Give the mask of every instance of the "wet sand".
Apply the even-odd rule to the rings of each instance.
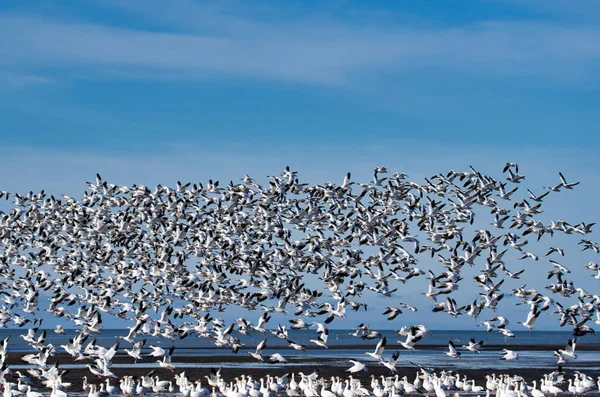
[[[343,370],[351,366],[345,367],[326,364],[340,359],[336,358],[289,358],[289,363],[278,366],[258,368],[250,366],[234,367],[229,367],[227,363],[257,363],[255,359],[244,353],[232,356],[219,356],[217,349],[214,356],[202,356],[198,357],[174,354],[172,361],[175,363],[202,364],[201,368],[196,367],[176,368],[174,372],[159,367],[155,359],[145,357],[138,364],[154,364],[157,368],[152,368],[135,366],[135,362],[132,358],[125,354],[118,353],[113,359],[113,364],[131,364],[131,367],[111,367],[112,372],[118,377],[111,381],[116,384],[119,378],[125,375],[137,377],[145,375],[152,371],[162,379],[168,380],[173,379],[174,375],[184,372],[189,379],[193,381],[200,379],[206,384],[204,376],[210,375],[211,363],[215,368],[222,367],[221,375],[227,382],[243,375],[250,375],[257,378],[267,375],[279,376],[289,373],[301,373],[310,374],[316,369],[321,377],[328,378],[335,376],[347,377],[349,374]],[[544,374],[551,371],[546,368],[518,368],[510,370],[493,371],[493,362],[490,362],[489,368],[459,370],[460,374],[474,380],[481,385],[485,385],[485,376],[494,372],[522,376],[529,381],[540,378]],[[81,391],[82,380],[85,375],[90,383],[99,383],[105,380],[95,376],[86,368],[69,369],[63,377],[63,381],[72,383],[71,391]],[[370,380],[370,376],[387,376],[394,375],[382,365],[375,363],[368,365],[368,372],[355,373],[353,377],[366,381]],[[48,365],[78,364],[83,365],[88,364],[88,360],[74,361],[68,354],[58,353],[48,360]],[[405,361],[398,363],[397,373],[400,377],[407,376],[409,380],[413,381],[419,368]],[[599,376],[600,372],[592,369],[586,370],[586,366],[574,362],[564,367],[566,376],[572,376],[575,370],[579,370],[591,376]],[[8,354],[6,362],[9,366],[21,366],[26,364],[20,359],[20,354]],[[600,355],[598,363],[585,363],[589,366],[600,366]],[[436,371],[444,370],[443,366],[432,368]],[[14,375],[7,375],[8,380],[14,379]],[[321,365],[313,365],[316,361]],[[529,346],[523,347],[530,350]],[[549,350],[546,345],[544,350]]]

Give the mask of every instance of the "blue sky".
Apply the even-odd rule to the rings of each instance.
[[[517,161],[533,182],[532,188],[556,183],[558,170],[584,182],[574,193],[557,209],[578,220],[598,221],[599,169],[596,157],[599,152],[600,64],[600,3],[589,1],[570,2],[550,0],[414,1],[201,2],[125,1],[1,2],[0,11],[0,110],[4,191],[42,190],[79,196],[96,171],[114,183],[174,184],[178,180],[237,179],[246,173],[259,177],[277,172],[289,163],[311,184],[331,180],[341,182],[346,171],[365,181],[371,178],[374,165],[386,165],[394,171],[404,171],[417,178],[471,164],[497,175],[506,161]]]
[[[594,127],[598,122],[600,52],[596,44],[600,38],[599,20],[590,18],[599,7],[595,2],[579,2],[575,11],[570,3],[554,1],[487,1],[461,2],[427,1],[371,3],[342,1],[286,2],[193,2],[189,1],[71,2],[4,2],[0,7],[0,48],[4,54],[0,63],[0,112],[6,144],[31,147],[49,147],[109,153],[163,149],[163,143],[209,144],[226,150],[230,143],[301,145],[336,142],[406,144],[429,142],[459,145],[474,143],[512,147],[590,147],[599,143]]]

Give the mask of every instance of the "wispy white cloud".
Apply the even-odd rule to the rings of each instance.
[[[529,10],[543,17],[550,17],[565,21],[573,21],[578,23],[585,22],[597,23],[597,16],[600,11],[600,3],[594,0],[579,0],[575,7],[574,4],[560,0],[479,0],[485,2],[494,2],[500,4],[509,4],[524,10]]]
[[[115,27],[83,21],[77,23],[45,18],[12,14],[0,16],[0,35],[13,38],[0,44],[4,56],[0,63],[6,67],[85,68],[91,73],[103,75],[107,69],[120,71],[123,76],[141,74],[148,78],[207,78],[217,74],[331,85],[350,83],[358,73],[380,69],[392,71],[417,69],[421,67],[449,68],[487,73],[551,77],[558,80],[591,79],[600,59],[600,50],[594,43],[600,41],[600,28],[595,26],[578,26],[522,21],[483,21],[455,27],[404,25],[355,25],[329,18],[294,20],[288,23],[256,21],[251,18],[233,17],[230,13],[204,8],[197,10],[191,5],[190,12],[199,22],[193,26],[189,19],[177,29],[153,30]],[[163,19],[175,26],[176,17],[166,12]]]
[[[16,73],[10,71],[0,70],[0,90],[17,89],[34,85],[49,85],[54,84],[54,80],[50,78],[41,75]]]

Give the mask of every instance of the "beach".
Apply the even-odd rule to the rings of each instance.
[[[201,380],[206,387],[206,378],[213,369],[221,368],[221,376],[227,382],[243,376],[251,376],[256,379],[267,375],[281,376],[287,373],[300,373],[309,374],[316,370],[320,377],[327,379],[337,376],[346,377],[350,374],[344,370],[352,365],[344,358],[336,357],[336,352],[341,350],[333,348],[329,358],[321,357],[290,357],[288,363],[278,364],[260,363],[242,350],[238,355],[219,355],[216,349],[215,354],[198,356],[174,353],[172,360],[175,367],[174,372],[159,367],[155,359],[147,357],[137,362],[126,354],[119,353],[113,358],[111,370],[116,376],[110,383],[116,384],[119,378],[126,376],[140,377],[152,372],[163,380],[171,380],[183,371],[190,381]],[[439,365],[427,367],[435,371],[449,370],[474,380],[477,384],[485,385],[485,376],[493,374],[506,374],[522,376],[527,382],[540,379],[543,375],[556,370],[556,368],[538,367],[534,365],[499,369],[494,369],[494,362],[490,361],[478,368],[456,368],[460,360],[449,361],[440,354]],[[74,361],[68,354],[58,353],[48,359],[48,366],[56,364],[67,371],[62,378],[73,385],[68,389],[75,392],[82,390],[82,380],[85,375],[89,383],[101,383],[107,379],[94,376],[85,366],[89,361]],[[371,377],[407,376],[409,381],[413,381],[419,369],[411,361],[411,353],[404,353],[396,368],[396,374],[378,363],[365,361],[369,371],[352,374],[353,378],[363,381],[370,381]],[[595,378],[600,374],[600,356],[597,361],[577,362],[562,366],[567,377],[572,376],[576,370],[583,372]],[[7,358],[6,362],[13,373],[18,369],[24,374],[27,367],[20,358],[21,354],[10,354]],[[516,345],[511,347],[516,351],[528,351],[532,346]],[[598,349],[596,343],[585,348]],[[548,345],[539,345],[539,349],[548,349]],[[356,348],[356,356],[365,355]],[[9,374],[7,379],[16,379]]]

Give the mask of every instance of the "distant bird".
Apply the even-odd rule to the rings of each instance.
[[[567,273],[571,273],[571,271],[569,269],[557,262],[552,260],[549,260],[552,265],[556,268],[562,272]]]
[[[135,359],[135,362],[142,359],[141,354],[141,350],[145,344],[146,343],[146,339],[142,339],[144,340],[134,343],[131,350],[125,349],[124,350],[127,354]]]
[[[575,352],[576,342],[576,338],[572,338],[574,339],[569,340],[565,349],[559,349],[558,352],[563,356],[574,359],[578,358]]]
[[[562,187],[566,188],[567,189],[571,189],[575,186],[579,184],[580,182],[571,183],[567,183],[566,179],[565,178],[561,172],[559,172],[559,176],[561,181]]]
[[[560,249],[562,248],[554,247],[550,247],[548,251],[545,256],[547,256],[555,252],[559,254],[560,256],[564,256],[564,250]]]
[[[380,340],[376,346],[376,347],[374,352],[366,352],[365,354],[379,361],[383,360],[382,359],[382,355],[384,351],[387,341],[387,340],[385,336],[380,339]]]
[[[286,363],[289,361],[279,353],[274,353],[269,357],[269,361],[275,363]]]
[[[288,346],[296,350],[300,351],[304,351],[306,350],[306,346],[305,345],[296,343],[291,340],[288,339],[287,342],[288,342]]]
[[[550,193],[549,191],[544,193],[540,195],[536,195],[531,192],[531,190],[527,189],[531,199],[532,200],[536,202],[542,202],[543,198],[549,194]]]
[[[319,338],[315,340],[316,339],[310,339],[310,342],[312,342],[319,346],[326,348],[328,348],[326,344],[328,339],[328,334],[329,332],[327,328],[323,328],[323,329],[319,334]]]
[[[494,325],[487,321],[483,321],[485,322],[482,322],[478,325],[485,325],[486,327],[486,332],[492,332],[494,329]]]
[[[518,322],[527,328],[531,331],[533,331],[534,327],[534,325],[541,312],[537,304],[531,304],[531,309],[528,314],[527,318],[525,322]]]
[[[454,343],[450,340],[448,342],[448,351],[444,353],[450,357],[460,359],[461,353],[456,350]]]
[[[163,368],[167,369],[172,372],[174,372],[175,367],[172,363],[172,358],[173,352],[175,348],[173,345],[169,350],[167,354],[165,354],[162,358],[162,360],[157,360],[157,362],[161,368]]]
[[[389,305],[383,313],[383,315],[387,315],[387,320],[392,320],[396,318],[399,314],[403,314],[402,313],[401,309],[393,307],[389,307]]]
[[[553,354],[556,358],[557,356],[557,365],[562,365],[567,363],[567,361],[559,351],[560,350],[554,350]]]
[[[518,165],[515,163],[511,162],[507,162],[503,170],[504,173],[508,171],[511,167],[514,167],[516,173],[517,172],[518,174]]]
[[[511,350],[505,349],[503,349],[502,352],[503,352],[503,356],[500,358],[503,360],[509,360],[518,359],[519,358],[517,353]]]
[[[162,347],[158,346],[149,345],[149,347],[152,351],[148,354],[148,356],[155,357],[161,357],[165,355],[166,353],[166,352]]]
[[[395,373],[396,371],[396,364],[399,356],[399,352],[395,351],[397,352],[394,352],[390,359],[387,361],[381,361],[381,362],[386,368],[390,369],[391,372]]]
[[[463,345],[462,347],[472,352],[474,352],[478,354],[480,354],[479,348],[480,349],[483,345],[483,341],[475,342],[475,339],[471,338],[468,345]]]
[[[255,352],[248,352],[250,355],[259,361],[264,361],[262,356],[261,354],[263,349],[267,346],[266,339],[263,339],[257,346]]]
[[[354,365],[346,370],[346,372],[354,373],[362,371],[368,372],[368,368],[362,363],[358,361],[354,360],[348,360]]]

